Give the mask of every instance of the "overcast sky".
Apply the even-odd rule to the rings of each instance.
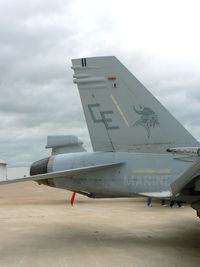
[[[10,165],[28,165],[34,161],[49,155],[50,151],[45,149],[47,135],[60,134],[75,134],[82,138],[87,148],[91,147],[77,88],[72,81],[71,58],[94,56],[113,55],[119,58],[126,66],[196,138],[200,140],[200,14],[200,2],[193,0],[155,0],[121,1],[103,0],[99,1],[89,0],[0,0],[0,123],[0,158],[4,158]]]

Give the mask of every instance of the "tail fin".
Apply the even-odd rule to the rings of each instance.
[[[78,86],[79,91],[89,131],[92,144],[94,151],[132,151],[156,153],[164,153],[168,147],[173,147],[195,146],[199,144],[191,135],[158,101],[120,62],[116,57],[108,56],[110,57],[96,57],[77,59],[72,60],[73,69],[75,73],[74,77],[74,81]]]

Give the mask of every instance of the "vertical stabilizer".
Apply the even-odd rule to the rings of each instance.
[[[77,59],[72,59],[72,68],[74,71],[74,82],[78,87],[89,131],[92,144],[94,151],[132,151],[157,153],[165,153],[166,149],[170,147],[196,146],[200,144],[196,141],[192,136],[159,102],[121,63],[116,57],[97,57]]]

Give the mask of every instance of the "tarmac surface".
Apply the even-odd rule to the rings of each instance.
[[[0,267],[19,266],[19,267],[44,266],[132,266],[140,267],[147,266],[171,267],[200,266],[200,220],[193,209],[188,206],[182,209],[175,207],[172,210],[169,206],[162,208],[159,201],[152,201],[153,206],[150,208],[145,205],[145,198],[127,199],[90,199],[81,195],[76,195],[74,206],[70,207],[71,192],[65,190],[55,189],[32,182],[13,184],[0,186]]]

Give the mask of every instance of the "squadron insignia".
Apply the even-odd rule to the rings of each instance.
[[[151,134],[151,128],[155,128],[156,125],[159,125],[159,122],[157,114],[150,108],[139,105],[140,109],[138,111],[135,107],[135,105],[133,108],[136,113],[141,116],[133,125],[133,126],[137,126],[138,125],[142,126],[146,129],[147,133],[147,137],[150,138]]]

